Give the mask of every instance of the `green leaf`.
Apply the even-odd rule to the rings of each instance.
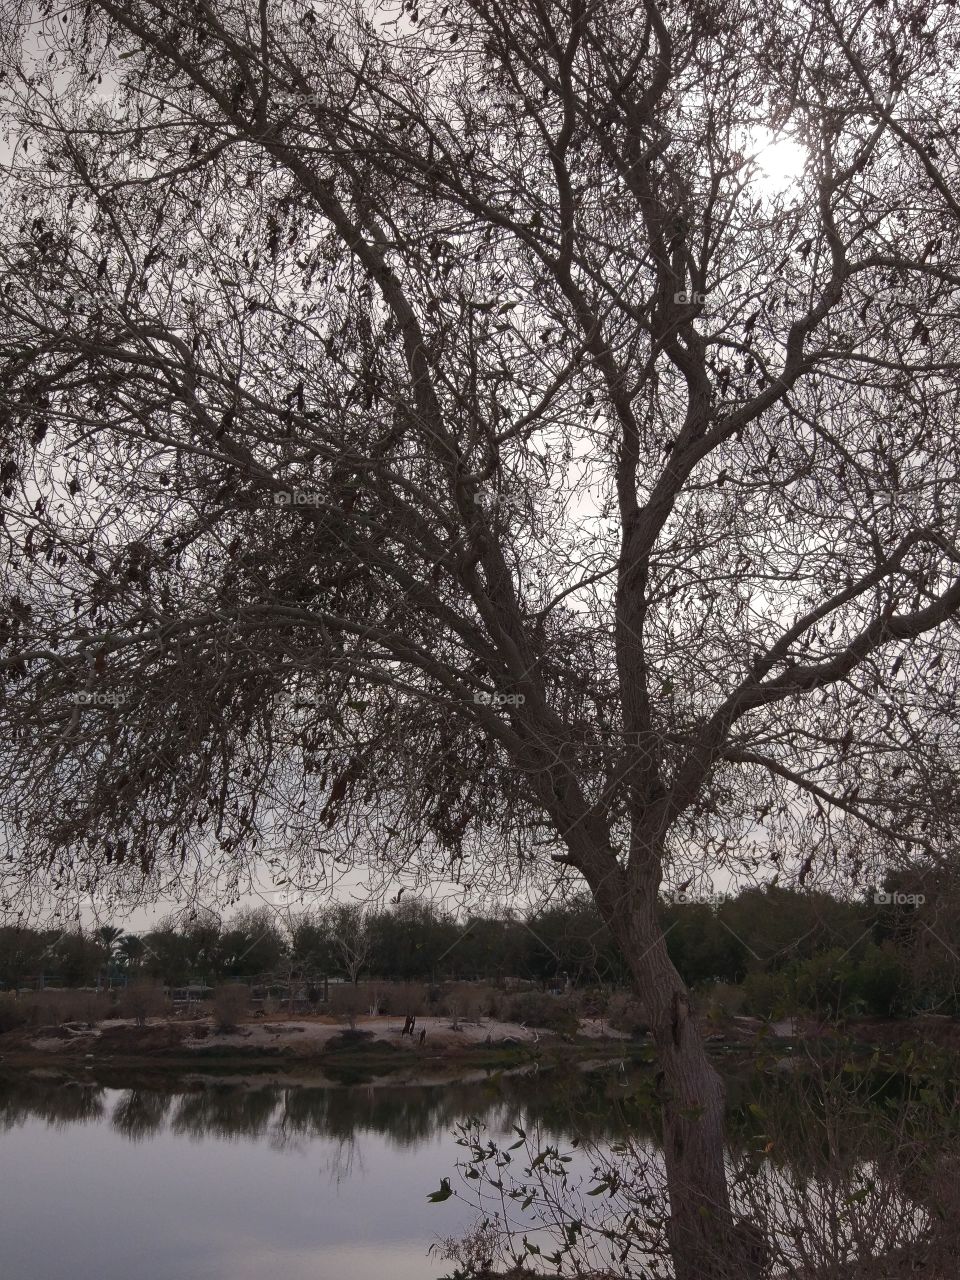
[[[453,1195],[449,1178],[442,1178],[440,1189],[430,1194],[427,1198],[429,1202],[434,1203],[442,1202],[449,1198]]]

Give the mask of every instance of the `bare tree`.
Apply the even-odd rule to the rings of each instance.
[[[368,960],[373,940],[365,908],[359,903],[333,903],[325,908],[321,916],[321,927],[328,930],[333,950],[338,956],[350,982],[356,987],[361,972]]]
[[[2,628],[6,898],[24,911],[45,894],[135,898],[182,884],[231,896],[254,857],[328,877],[360,862],[505,892],[520,879],[584,878],[631,967],[660,1053],[673,1259],[678,1280],[735,1274],[741,1260],[723,1167],[723,1095],[657,923],[657,889],[711,867],[806,878],[835,863],[857,877],[918,846],[935,862],[952,853],[956,812],[957,536],[958,20],[947,7],[811,0],[786,12],[769,4],[464,0],[406,6],[70,0],[54,14],[14,11],[2,100],[12,130],[2,239],[4,588]],[[797,159],[796,181],[777,189],[754,154],[771,137]]]

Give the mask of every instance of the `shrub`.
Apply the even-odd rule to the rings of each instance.
[[[329,985],[329,1011],[340,1020],[348,1023],[351,1028],[355,1028],[357,1019],[369,1006],[369,993],[359,986],[348,982]]]
[[[474,994],[476,1002],[478,1015],[484,1017],[498,1017],[502,1004],[502,994],[494,985],[487,983],[477,983],[474,988]]]
[[[130,984],[119,996],[116,1006],[117,1017],[135,1019],[138,1026],[143,1026],[149,1017],[161,1017],[169,1012],[170,1006],[161,984],[147,980]]]
[[[0,1034],[17,1029],[27,1024],[27,1015],[14,994],[0,993]]]
[[[743,1013],[746,1007],[746,991],[744,986],[722,982],[718,982],[710,987],[701,994],[698,1005],[703,1008],[706,1017],[711,1021],[718,1022],[730,1017]]]
[[[898,956],[871,943],[865,950],[854,975],[854,986],[867,1012],[880,1017],[888,1017],[901,1012],[903,1003],[910,990],[909,976],[902,962]]]
[[[577,991],[572,997],[579,1016],[583,1018],[601,1018],[605,1016],[611,999],[611,994],[600,987]]]
[[[32,1026],[59,1025],[65,1022],[98,1022],[111,1013],[111,1007],[106,995],[92,991],[78,990],[49,989],[41,991],[21,993],[18,1003],[22,1009],[27,1023]]]
[[[215,989],[213,1003],[215,1025],[219,1031],[228,1032],[233,1030],[248,1012],[250,1000],[249,988],[243,984],[220,984]]]
[[[780,1016],[792,1010],[794,1003],[791,998],[790,981],[784,973],[765,973],[757,970],[748,974],[743,984],[744,996],[743,1008],[748,1014],[765,1019]]]
[[[507,1018],[512,1021],[565,1034],[576,1032],[578,1020],[569,998],[531,991],[517,994],[511,997],[507,1005]]]
[[[209,999],[192,1001],[189,1005],[183,1006],[178,1013],[178,1017],[188,1021],[204,1020],[215,1016],[214,1001]]]
[[[609,998],[606,1016],[609,1024],[613,1029],[624,1032],[631,1036],[640,1036],[646,1034],[649,1028],[641,1003],[632,992],[616,992]]]
[[[796,965],[792,973],[797,1004],[821,1016],[839,1017],[857,1007],[859,1003],[854,980],[854,969],[847,954],[836,948],[812,956]]]
[[[460,983],[450,987],[445,994],[442,1004],[443,1012],[455,1020],[476,1021],[490,1004],[487,989],[471,983]]]
[[[409,1014],[419,1016],[426,1014],[430,1009],[428,998],[428,989],[425,984],[412,982],[377,983],[376,990],[379,997],[381,1013],[404,1016]]]

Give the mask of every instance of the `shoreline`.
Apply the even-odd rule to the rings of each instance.
[[[638,1065],[652,1060],[653,1042],[649,1036],[630,1036],[604,1026],[599,1020],[583,1020],[576,1036],[496,1020],[465,1021],[436,1016],[419,1019],[417,1030],[426,1030],[426,1041],[402,1035],[403,1019],[388,1015],[358,1017],[353,1028],[327,1015],[301,1017],[280,1015],[268,1019],[248,1018],[230,1030],[216,1027],[212,1016],[148,1018],[141,1026],[131,1019],[108,1019],[94,1023],[74,1022],[8,1031],[0,1035],[0,1070],[39,1072],[62,1069],[239,1075],[277,1073],[287,1078],[301,1071],[338,1082],[377,1079],[429,1084],[450,1082],[472,1072],[515,1071],[528,1066],[552,1067],[568,1064],[580,1069],[628,1059]],[[719,1069],[735,1070],[761,1052],[772,1057],[778,1070],[802,1068],[801,1046],[828,1052],[838,1029],[812,1025],[760,1024],[759,1020],[739,1018],[720,1031],[705,1028],[705,1048]],[[960,1053],[960,1026],[921,1017],[907,1022],[849,1024],[845,1036],[865,1054],[874,1048],[889,1053],[920,1036],[926,1047],[950,1054]]]
[[[426,1018],[417,1021],[427,1034],[425,1042],[401,1035],[404,1020],[388,1016],[359,1018],[353,1028],[324,1017],[248,1020],[230,1030],[216,1029],[213,1019],[150,1018],[141,1026],[130,1020],[113,1019],[94,1024],[73,1023],[7,1032],[0,1037],[0,1070],[126,1070],[211,1074],[281,1073],[285,1078],[300,1071],[330,1077],[332,1084],[347,1077],[441,1084],[474,1072],[513,1071],[526,1067],[613,1061],[642,1052],[646,1043],[595,1027],[574,1038],[512,1023],[452,1023],[446,1018]]]

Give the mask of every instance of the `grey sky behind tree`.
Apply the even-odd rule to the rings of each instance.
[[[732,876],[844,874],[856,885],[896,860],[954,858],[957,792],[958,426],[957,20],[948,5],[813,2],[783,10],[764,5],[487,2],[388,7],[100,2],[54,11],[14,6],[3,101],[13,131],[2,233],[4,593],[0,639],[8,901],[143,898],[197,886],[229,903],[256,862],[322,880],[361,865],[488,894],[586,880],[646,999],[669,1094],[663,1112],[678,1280],[737,1271],[722,1157],[722,1096],[655,917],[659,888],[719,867]],[[771,192],[748,151],[762,132],[806,156],[797,182]]]

